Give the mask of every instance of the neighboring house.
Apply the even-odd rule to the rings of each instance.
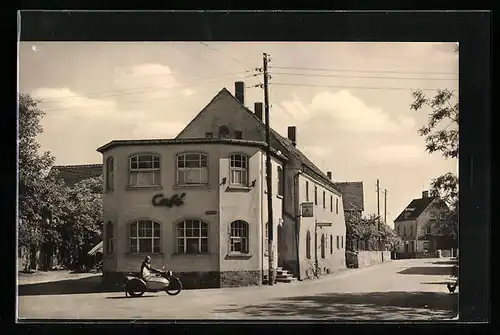
[[[449,209],[445,202],[438,197],[430,197],[428,191],[424,191],[421,198],[412,200],[410,203],[394,221],[395,230],[398,235],[402,237],[404,243],[400,252],[410,253],[417,252],[434,252],[439,249],[445,249],[449,248],[446,237],[440,233],[439,225],[439,221],[445,219],[449,213]]]
[[[237,81],[235,97],[225,87],[212,100],[173,140],[137,140],[113,141],[97,149],[103,156],[105,178],[104,221],[107,226],[104,230],[104,256],[103,273],[105,277],[119,279],[124,272],[138,270],[145,254],[153,253],[153,264],[166,263],[171,270],[177,273],[188,286],[210,286],[215,287],[260,284],[268,272],[267,233],[268,229],[265,172],[265,129],[262,119],[262,103],[255,103],[255,113],[244,106],[244,83]],[[331,272],[345,267],[345,226],[342,194],[331,180],[331,174],[326,175],[296,148],[296,127],[290,126],[287,139],[271,129],[274,245],[275,266],[283,267],[301,278],[310,277],[316,260],[321,271]],[[314,213],[313,217],[300,217],[301,207],[306,202],[313,203]]]
[[[341,191],[342,195],[343,205],[344,209],[344,213],[349,214],[355,215],[361,217],[364,210],[364,201],[363,182],[335,182],[334,185]]]

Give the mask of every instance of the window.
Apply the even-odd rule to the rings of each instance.
[[[341,236],[341,247],[343,250],[344,246],[344,236]]]
[[[333,212],[333,197],[331,194],[330,199],[330,211]]]
[[[232,222],[230,226],[230,252],[249,253],[248,237],[249,229],[247,222],[241,220],[237,220]]]
[[[268,240],[269,231],[268,222],[266,222],[264,232],[264,251],[267,255],[268,251],[268,247],[269,239]]]
[[[130,174],[129,185],[133,187],[137,187],[150,186],[160,185],[160,178],[161,174],[160,167],[160,157],[157,155],[146,155],[142,154],[130,157],[130,164],[129,168]]]
[[[179,185],[198,184],[208,184],[208,160],[207,155],[198,153],[187,153],[185,154],[181,154],[177,156],[177,182]]]
[[[311,259],[311,235],[309,231],[307,231],[306,236],[306,257],[307,259]]]
[[[211,132],[206,132],[205,135],[206,138],[213,138],[213,133]]]
[[[114,164],[113,157],[109,157],[106,161],[106,176],[105,185],[106,191],[113,191],[114,187]]]
[[[403,226],[403,231],[404,229],[403,236],[406,236],[407,231],[406,230],[406,226]]]
[[[436,214],[438,213],[432,212],[430,214],[430,219],[433,220],[437,219],[438,215]]]
[[[226,126],[223,126],[219,127],[219,138],[229,138],[229,130]]]
[[[106,244],[105,246],[106,254],[112,254],[114,251],[114,243],[113,245],[114,240],[113,223],[110,221],[108,221],[106,225]]]
[[[431,234],[431,225],[427,225],[426,228],[426,234]]]
[[[130,226],[130,253],[160,253],[160,235],[161,231],[160,227],[160,223],[150,220],[138,220],[140,221],[133,222]]]
[[[323,198],[322,196],[323,207],[325,210],[326,206],[326,194],[324,190],[323,192]]]
[[[321,239],[321,258],[325,259],[323,258],[325,258],[326,239],[324,234],[322,234]]]
[[[415,227],[411,226],[410,227],[410,233],[411,231],[410,236],[413,236],[414,234],[413,230],[415,230],[413,228]]]
[[[307,180],[305,186],[306,198],[307,203],[309,200],[309,183]]]
[[[339,249],[340,249],[340,236],[336,236],[336,248]]]
[[[333,254],[333,235],[330,235],[330,254]]]
[[[283,196],[284,190],[283,170],[280,166],[279,166],[277,168],[278,187],[278,195]]]
[[[242,131],[236,131],[234,132],[235,136],[235,139],[242,139]]]
[[[231,154],[230,159],[230,184],[244,185],[244,186],[248,185],[248,159],[246,155],[240,154]]]
[[[182,254],[195,254],[208,253],[208,224],[199,220],[185,220],[176,224],[176,252]]]
[[[440,214],[440,218],[441,220],[445,220],[447,217],[447,213],[445,212],[441,212]]]
[[[314,199],[315,205],[318,205],[317,190],[317,186],[314,186]]]
[[[339,200],[340,199],[336,198],[336,214],[339,214]]]

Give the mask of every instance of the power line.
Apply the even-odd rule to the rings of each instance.
[[[206,43],[200,41],[199,43],[212,50],[216,52],[229,58],[243,66],[246,70],[248,70],[247,66],[242,62],[238,59],[234,57],[224,53]]]
[[[277,86],[297,86],[320,87],[343,88],[360,89],[383,90],[397,90],[410,91],[417,90],[416,88],[412,88],[390,87],[377,87],[359,86],[337,85],[321,85],[307,84],[285,83],[270,83],[270,85]],[[439,89],[441,88],[424,88],[423,91],[434,91]]]
[[[276,67],[271,67],[271,68],[278,69],[301,70],[321,71],[342,72],[357,72],[380,73],[395,73],[418,74],[434,74],[455,75],[459,74],[455,72],[441,72],[411,71],[389,70],[374,70],[358,69],[360,70],[352,69],[342,69],[320,68],[316,68],[294,67]]]
[[[301,76],[324,77],[348,78],[371,79],[391,79],[414,80],[458,80],[458,78],[434,78],[412,77],[398,77],[376,76],[362,76],[340,75],[335,75],[313,74],[297,73],[279,72],[273,72],[272,75],[282,75]]]
[[[72,100],[85,99],[91,97],[105,97],[126,95],[133,94],[148,93],[170,88],[181,88],[185,87],[187,88],[207,84],[225,79],[234,78],[234,75],[241,73],[231,73],[233,74],[228,74],[218,77],[208,77],[191,83],[178,85],[164,85],[158,86],[158,85],[146,87],[131,89],[123,90],[119,90],[104,92],[99,92],[91,93],[81,97],[68,96],[64,97],[60,97],[48,99],[42,99],[41,102],[57,102],[63,100]],[[253,77],[253,75],[248,75],[244,76],[239,76],[236,78],[244,78]]]

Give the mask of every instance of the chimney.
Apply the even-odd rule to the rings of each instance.
[[[244,104],[244,94],[245,86],[244,82],[240,81],[236,82],[235,83],[235,97],[243,106]]]
[[[329,178],[331,181],[332,177],[332,173],[333,172],[329,171],[327,173],[328,180]]]
[[[291,140],[294,146],[296,145],[296,127],[294,126],[289,126],[288,129],[288,139]]]
[[[427,191],[423,191],[422,194],[422,198],[428,198],[429,196],[429,192]]]
[[[263,111],[263,103],[261,102],[255,102],[254,105],[254,111],[256,116],[262,121]]]

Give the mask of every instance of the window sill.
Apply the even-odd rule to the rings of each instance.
[[[209,184],[176,184],[172,186],[173,189],[177,189],[192,188],[204,188],[206,189],[211,187],[211,185]]]
[[[181,257],[185,256],[190,257],[196,257],[209,256],[212,254],[208,253],[172,253],[171,256],[174,257]]]
[[[164,253],[145,253],[147,252],[141,253],[136,253],[129,252],[125,253],[126,256],[139,257],[144,257],[150,255],[148,256],[155,257],[163,257],[164,255]]]
[[[249,259],[253,256],[252,254],[242,253],[235,252],[231,252],[227,254],[225,258],[226,260],[229,259]]]
[[[126,190],[161,190],[162,188],[162,186],[161,185],[157,185],[139,186],[134,186],[128,185],[126,188]]]
[[[231,184],[226,188],[226,191],[230,191],[235,192],[240,191],[245,192],[249,192],[252,188],[248,186],[241,185],[237,185]]]

